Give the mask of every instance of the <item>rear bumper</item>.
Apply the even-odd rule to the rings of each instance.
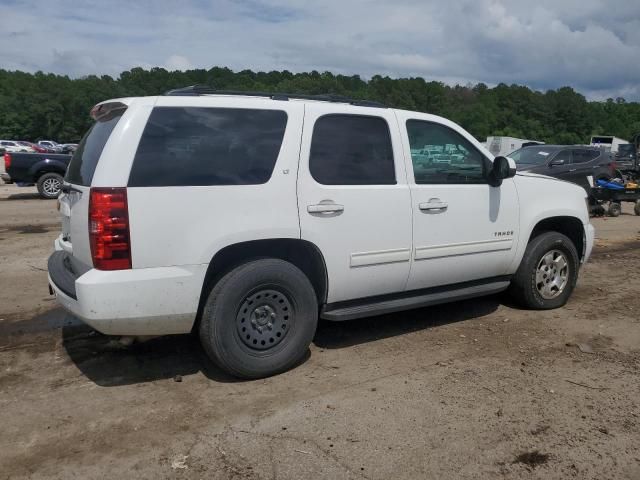
[[[204,278],[207,266],[203,265],[108,271],[91,269],[79,275],[70,270],[67,252],[57,251],[49,258],[49,283],[59,303],[67,310],[101,333],[109,335],[158,335],[187,333],[191,331],[195,319]]]
[[[13,182],[9,174],[7,173],[4,173],[0,174],[0,180],[1,178],[3,182],[7,184],[13,183]]]

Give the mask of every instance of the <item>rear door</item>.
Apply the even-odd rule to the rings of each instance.
[[[411,217],[410,195],[406,179],[400,135],[395,117],[391,109],[361,108],[320,103],[308,103],[305,108],[305,113],[298,182],[298,203],[302,238],[318,246],[324,257],[328,273],[328,303],[370,296],[400,292],[404,290],[409,272],[411,248]]]
[[[587,177],[592,176],[596,177],[603,174],[607,175],[607,168],[601,158],[601,152],[597,150],[582,148],[573,150],[573,156],[572,173],[573,177],[572,181],[577,184],[588,190],[590,187]]]

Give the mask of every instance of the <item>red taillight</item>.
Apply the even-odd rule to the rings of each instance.
[[[89,206],[89,232],[91,252],[94,268],[101,270],[132,269],[129,227],[127,196],[126,188],[91,188]]]
[[[8,170],[11,165],[11,160],[12,162],[11,156],[9,152],[5,152],[4,155],[4,159],[5,171],[9,171]]]

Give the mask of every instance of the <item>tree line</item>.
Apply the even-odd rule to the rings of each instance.
[[[171,89],[196,84],[206,84],[217,89],[312,94],[333,94],[378,101],[392,107],[425,112],[443,116],[461,125],[482,142],[490,135],[510,136],[544,141],[548,143],[573,144],[587,143],[591,135],[613,135],[627,139],[640,132],[640,103],[628,102],[621,98],[598,101],[589,101],[569,86],[540,93],[525,86],[500,84],[492,88],[484,84],[451,86],[421,78],[391,78],[377,75],[366,81],[359,77],[316,72],[294,73],[287,71],[255,72],[248,70],[235,72],[227,68],[215,67],[207,70],[168,71],[162,68],[145,69],[135,68],[121,73],[118,78],[92,75],[76,78],[40,72],[34,73],[0,70],[0,138],[22,140],[54,139],[63,142],[77,142],[91,125],[90,108],[104,99],[131,96],[157,95]]]

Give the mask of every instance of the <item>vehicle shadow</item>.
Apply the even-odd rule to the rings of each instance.
[[[9,195],[5,198],[1,200],[7,201],[20,200],[47,200],[40,197],[39,193],[17,193]]]
[[[121,343],[118,338],[102,335],[85,325],[79,326],[67,326],[62,329],[62,344],[70,359],[87,378],[100,386],[120,386],[173,378],[177,382],[183,377],[201,372],[208,378],[218,382],[228,383],[240,381],[215,367],[207,357],[195,336],[187,334],[183,335],[173,335],[158,337],[128,345]]]
[[[86,377],[100,386],[119,386],[188,376],[200,372],[211,380],[224,383],[242,382],[217,368],[208,358],[195,335],[173,335],[158,337],[128,345],[121,343],[117,337],[103,336],[84,324],[71,323],[62,328],[62,344],[69,357]],[[433,327],[484,317],[494,312],[503,303],[501,295],[482,298],[387,315],[343,322],[320,321],[313,343],[318,347],[330,349],[345,348]],[[305,363],[311,355],[308,350],[306,356],[300,360],[299,365]]]
[[[320,322],[314,341],[315,345],[321,348],[334,349],[344,348],[379,340],[390,337],[398,336],[417,331],[472,319],[477,319],[494,313],[500,305],[506,304],[502,294],[485,297],[401,312],[380,316],[342,322],[324,321]]]

